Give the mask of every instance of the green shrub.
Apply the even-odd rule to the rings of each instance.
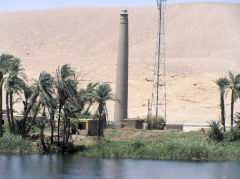
[[[239,126],[233,126],[235,127],[231,127],[230,131],[226,133],[228,134],[226,135],[228,140],[231,141],[233,141],[240,140],[240,130]]]
[[[108,122],[107,120],[106,129],[115,129],[115,126],[113,122],[109,121]]]
[[[137,140],[139,139],[132,141],[129,145],[135,149],[133,150],[136,150],[144,146],[144,142],[143,144],[142,140]]]
[[[91,113],[86,113],[82,114],[78,114],[77,117],[77,118],[82,119],[92,119],[93,117]]]
[[[7,125],[8,126],[3,126],[3,133],[10,133],[9,126]]]
[[[220,128],[220,122],[213,121],[212,120],[209,124],[210,129],[207,133],[208,138],[215,141],[219,141],[223,140],[223,134]]]
[[[23,137],[12,135],[14,134],[6,133],[0,139],[0,152],[3,153],[7,153],[24,154],[29,154],[33,152],[33,150],[32,143],[30,141],[23,139],[21,138]]]
[[[99,142],[88,146],[85,151],[81,152],[82,155],[87,157],[91,157],[108,158],[113,158],[115,159],[124,158],[124,146],[120,145],[116,142],[105,141],[101,141]]]
[[[159,116],[157,120],[157,117],[155,116],[147,116],[144,120],[147,124],[147,129],[151,130],[156,129],[160,130],[164,130],[164,129],[166,125],[165,119],[163,117]]]
[[[34,126],[33,126],[30,131],[30,134],[40,133],[40,129],[38,127]]]

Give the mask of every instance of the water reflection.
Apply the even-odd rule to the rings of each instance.
[[[220,162],[222,163],[210,162],[197,163],[191,162],[172,162],[160,161],[138,160],[117,160],[95,159],[82,158],[76,155],[69,155],[65,156],[59,155],[33,155],[29,156],[9,155],[0,155],[0,178],[39,178],[43,179],[52,178],[100,178],[104,179],[109,178],[128,178],[135,179],[146,178],[151,179],[163,178],[172,179],[170,178],[185,179],[191,178],[200,179],[223,179],[227,178],[236,179],[240,178],[240,162]]]

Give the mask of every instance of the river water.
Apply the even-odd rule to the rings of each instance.
[[[51,178],[87,178],[91,179],[100,178],[104,179],[113,178],[120,178],[139,179],[143,178],[152,179],[156,179],[160,178],[167,179],[240,179],[240,162],[178,162],[164,161],[142,160],[115,160],[88,158],[83,158],[76,155],[65,155],[67,156],[56,155],[0,155],[0,179],[15,178],[26,179],[31,178],[35,179],[36,178],[44,179]]]

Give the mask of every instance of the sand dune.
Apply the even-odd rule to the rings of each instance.
[[[167,6],[166,21],[166,39],[168,98],[168,123],[206,124],[206,121],[219,119],[219,98],[218,90],[214,82],[217,77],[227,75],[227,71],[239,72],[240,66],[240,5],[227,3],[203,3],[172,4]],[[40,71],[54,72],[59,65],[69,63],[77,70],[86,75],[82,87],[89,81],[98,81],[109,82],[115,89],[115,75],[118,37],[119,17],[120,8],[100,7],[72,7],[57,9],[36,11],[18,12],[0,12],[0,20],[1,24],[0,33],[0,53],[7,52],[21,58],[29,78],[37,77]],[[147,112],[147,101],[151,94],[152,83],[145,80],[152,78],[157,28],[157,9],[153,7],[140,7],[136,8],[129,8],[130,38],[129,117],[145,116]],[[109,102],[110,119],[113,119],[113,103]]]

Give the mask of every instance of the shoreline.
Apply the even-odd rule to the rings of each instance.
[[[206,135],[203,131],[193,132],[175,132],[139,130],[127,128],[119,130],[111,129],[107,129],[105,132],[105,138],[98,143],[95,139],[86,136],[84,141],[80,142],[76,140],[71,147],[75,149],[74,153],[68,152],[62,153],[56,150],[52,150],[55,152],[45,153],[48,154],[62,154],[66,155],[71,154],[77,154],[83,157],[113,159],[133,159],[150,160],[173,161],[196,161],[200,162],[223,161],[240,161],[240,141],[230,142],[226,140],[219,142],[211,141],[207,139]],[[6,152],[6,146],[3,146],[0,140],[0,154],[20,155],[25,154],[44,154],[42,151],[42,147],[39,143],[35,143],[25,140],[25,146],[19,143],[13,146],[12,147],[9,143]],[[56,149],[56,146],[52,146],[52,149]],[[91,142],[87,141],[91,139]]]

